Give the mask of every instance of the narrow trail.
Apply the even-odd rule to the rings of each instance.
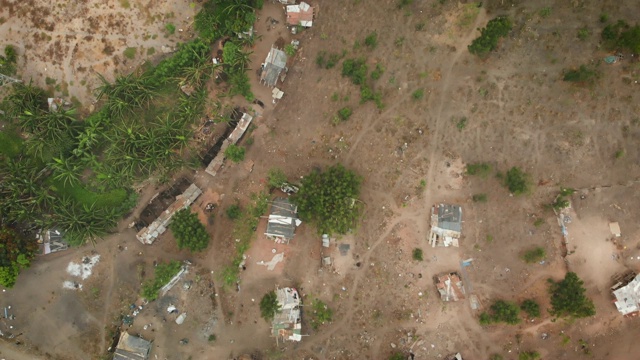
[[[112,293],[116,277],[115,266],[115,255],[113,255],[109,262],[110,263],[109,282],[109,287],[106,294],[104,308],[103,312],[104,314],[102,321],[102,326],[100,332],[100,353],[106,353],[106,341],[105,337],[109,319],[109,311],[111,303]]]
[[[439,142],[438,137],[442,129],[444,121],[441,118],[445,105],[448,99],[447,94],[451,81],[450,77],[454,67],[467,48],[467,44],[471,42],[475,35],[476,29],[484,19],[484,10],[478,16],[471,32],[462,40],[443,77],[444,78],[439,95],[439,102],[435,116],[435,123],[433,135],[428,151],[430,161],[427,173],[428,183],[433,183],[437,161],[434,161],[439,149]],[[328,341],[329,337],[339,332],[344,329],[345,325],[351,322],[354,312],[354,308],[355,296],[358,292],[360,283],[367,272],[366,268],[357,272],[350,287],[351,291],[348,299],[344,306],[346,315],[338,321],[333,324],[333,331],[315,337],[306,343],[300,348],[313,351],[312,346]],[[387,225],[386,229],[377,239],[364,254],[362,258],[362,264],[368,264],[370,258],[374,253],[380,244],[390,235],[397,225],[407,219],[403,216],[397,216]],[[379,116],[377,120],[373,122],[359,134],[346,158],[347,162],[350,159],[358,145],[369,131],[390,112],[403,104],[399,102],[389,108]],[[435,188],[429,188],[426,192],[424,199],[427,204],[431,203]],[[396,213],[398,209],[392,206],[393,213]],[[314,354],[321,357],[319,359],[325,358],[318,354]]]

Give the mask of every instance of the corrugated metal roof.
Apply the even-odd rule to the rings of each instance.
[[[148,341],[141,338],[130,335],[125,331],[121,336],[114,354],[114,360],[147,360],[151,347],[151,342]]]
[[[297,207],[286,198],[277,197],[272,202],[271,212],[265,233],[267,236],[282,237],[288,240],[293,238],[296,226],[295,220],[297,219]]]
[[[282,71],[286,69],[287,57],[284,51],[277,49],[272,47],[270,51],[265,60],[264,67],[261,74],[261,82],[268,86],[272,87],[276,85]]]
[[[437,206],[438,222],[438,227],[446,230],[450,230],[454,231],[461,232],[462,222],[462,210],[460,206],[457,205],[441,204]]]
[[[625,315],[640,311],[640,275],[637,275],[634,279],[625,286],[617,289],[613,293],[616,299],[615,304],[619,312]]]
[[[298,5],[291,5],[287,6],[286,10],[287,16],[287,23],[290,25],[295,26],[299,25],[305,27],[312,27],[313,17],[313,9],[308,3],[302,2]]]

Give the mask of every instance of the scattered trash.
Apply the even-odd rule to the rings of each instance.
[[[175,323],[179,325],[183,324],[187,316],[187,314],[186,313],[182,313],[176,318]]]

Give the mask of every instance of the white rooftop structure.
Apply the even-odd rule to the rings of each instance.
[[[301,299],[298,291],[294,288],[283,288],[276,290],[276,293],[279,310],[275,315],[272,324],[272,333],[275,337],[298,342],[302,340],[301,325]]]
[[[297,5],[289,5],[286,7],[287,23],[293,26],[300,26],[308,28],[312,27],[313,21],[313,9],[307,2],[302,2]]]
[[[624,286],[620,287],[613,291],[613,295],[616,297],[615,304],[619,312],[626,316],[629,315],[636,315],[637,312],[640,311],[640,275],[637,275],[634,279]]]

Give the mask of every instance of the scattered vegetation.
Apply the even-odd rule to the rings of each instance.
[[[310,324],[315,331],[319,326],[332,321],[333,311],[329,306],[317,298],[312,301],[311,306],[312,313],[309,314],[310,318]]]
[[[503,322],[512,325],[520,323],[519,312],[520,310],[517,304],[510,302],[502,300],[497,300],[491,305],[489,313],[483,312],[480,316],[480,323],[483,325],[488,325],[494,323]]]
[[[481,162],[479,163],[473,163],[467,164],[466,169],[466,174],[471,175],[477,175],[482,177],[486,177],[490,174],[492,170],[492,166],[488,163]]]
[[[420,248],[415,248],[412,253],[412,256],[413,260],[418,261],[423,261],[423,250]]]
[[[371,73],[371,77],[373,80],[377,80],[381,77],[384,72],[384,68],[379,64],[376,64],[376,68]]]
[[[513,167],[507,171],[504,182],[505,185],[512,194],[519,195],[524,194],[530,192],[530,184],[529,175],[524,172],[518,167]]]
[[[295,55],[296,51],[296,49],[292,44],[288,44],[284,46],[284,51],[286,55],[291,57],[291,56]]]
[[[269,322],[273,320],[275,314],[281,311],[278,302],[276,293],[272,290],[264,295],[260,302],[260,307],[261,315],[265,320]]]
[[[239,218],[241,216],[242,212],[240,206],[237,204],[233,204],[227,208],[225,212],[229,219],[235,220]]]
[[[499,38],[506,37],[513,27],[510,21],[507,17],[498,17],[489,21],[486,27],[481,29],[481,35],[472,42],[468,47],[468,49],[472,54],[483,57],[487,55],[497,47]]]
[[[126,58],[130,59],[134,59],[136,55],[137,49],[138,48],[133,47],[129,47],[124,50],[123,54]]]
[[[546,255],[544,248],[540,247],[536,247],[534,248],[526,251],[522,257],[525,262],[530,263],[535,263],[540,261],[544,259]]]
[[[225,150],[224,152],[224,156],[232,161],[236,163],[238,163],[244,160],[245,156],[245,148],[242,147],[234,144],[230,144]]]
[[[518,356],[518,360],[535,360],[540,359],[541,356],[540,355],[537,351],[523,351],[525,352],[520,352]]]
[[[165,26],[165,31],[166,31],[168,35],[173,35],[175,33],[176,29],[175,25],[171,23],[167,23]]]
[[[540,317],[540,307],[538,303],[534,300],[530,299],[527,299],[522,302],[520,306],[521,310],[525,312],[530,318],[535,318]]]
[[[631,26],[623,20],[619,20],[616,23],[607,25],[602,32],[602,38],[606,47],[612,50],[619,49],[626,49],[636,54],[640,54],[640,25]],[[606,20],[602,22],[606,22]]]
[[[286,181],[287,183],[287,178],[283,171],[281,169],[277,168],[273,168],[268,171],[268,183],[271,188],[280,188]]]
[[[580,67],[576,69],[570,70],[565,71],[563,77],[563,81],[569,82],[589,84],[594,82],[599,76],[599,73],[593,68],[589,67],[585,65],[580,65]]]
[[[298,206],[298,213],[301,220],[315,223],[319,233],[326,234],[338,233],[344,234],[353,228],[360,214],[361,203],[358,199],[360,187],[362,179],[352,171],[346,169],[341,165],[334,165],[323,172],[314,171],[303,179],[298,193],[291,198]]]
[[[188,208],[177,212],[173,217],[169,227],[177,241],[178,248],[182,249],[186,248],[192,252],[198,252],[207,248],[210,240],[210,236],[207,232],[205,227],[200,221],[197,213],[192,213],[190,209]]]
[[[551,295],[551,304],[552,308],[550,312],[552,315],[560,317],[568,316],[578,318],[588,317],[595,315],[595,307],[592,301],[585,295],[586,289],[583,287],[584,283],[574,272],[568,272],[563,280],[557,282],[549,279],[550,286],[549,291]]]
[[[456,124],[456,128],[460,131],[461,131],[466,127],[468,120],[466,117],[461,117]]]
[[[142,287],[142,297],[149,301],[153,301],[157,299],[159,290],[165,285],[180,271],[182,266],[180,262],[176,261],[172,261],[168,263],[159,263],[155,268],[155,274],[154,279],[145,282]]]
[[[364,41],[364,43],[368,48],[373,49],[377,47],[378,41],[378,36],[377,32],[374,31],[367,35]]]
[[[474,194],[472,197],[472,201],[475,202],[479,202],[483,203],[487,202],[487,194],[483,193],[479,193],[481,194]]]
[[[414,100],[419,100],[423,98],[424,96],[424,89],[420,88],[422,89],[418,89],[413,92],[412,95],[411,95]]]

